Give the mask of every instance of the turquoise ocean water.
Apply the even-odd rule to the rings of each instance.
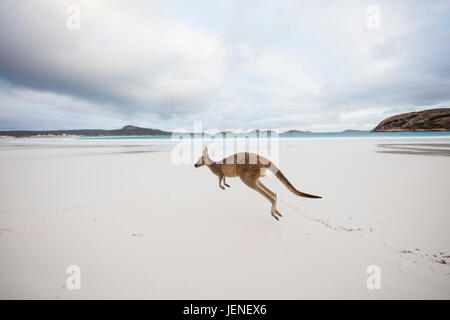
[[[411,137],[409,138],[420,137],[450,137],[450,131],[445,132],[333,132],[311,133],[307,133],[288,135],[281,135],[278,137],[282,139],[301,138],[307,139],[316,138],[380,138],[384,137],[389,138],[394,138]],[[103,137],[90,137],[76,138],[80,140],[171,140],[178,137],[174,136],[137,136]],[[256,138],[253,136],[245,136],[243,135],[238,138]],[[225,138],[234,138],[234,136],[228,136]],[[193,138],[197,138],[201,135],[193,136]]]

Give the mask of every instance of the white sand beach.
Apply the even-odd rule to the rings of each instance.
[[[219,190],[217,178],[205,167],[196,169],[193,165],[176,165],[172,162],[169,144],[145,141],[93,141],[83,143],[70,139],[3,139],[0,146],[0,299],[316,299],[320,298],[341,299],[450,299],[450,211],[449,201],[450,157],[440,154],[382,153],[391,149],[377,146],[400,141],[361,139],[286,139],[280,143],[279,168],[300,191],[322,196],[323,200],[300,198],[291,193],[272,175],[261,180],[278,195],[278,209],[284,215],[278,223],[270,214],[270,203],[259,194],[245,186],[238,178],[226,180],[231,189]],[[81,290],[68,290],[66,268],[75,264],[81,269]],[[367,267],[375,264],[381,269],[380,289],[369,290],[366,283],[368,276]],[[428,149],[448,149],[448,138],[439,140],[422,140]],[[402,139],[403,144],[421,142]]]

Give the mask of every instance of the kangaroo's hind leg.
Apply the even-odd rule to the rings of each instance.
[[[272,204],[272,215],[274,215],[274,214],[279,216],[282,217],[282,216],[276,208],[277,200],[277,195],[265,186],[263,183],[258,180],[257,181],[257,185],[267,193],[274,199],[274,202]]]
[[[225,178],[224,176],[223,178],[223,182],[226,187],[232,187],[226,183]]]
[[[276,201],[274,197],[273,196],[262,189],[257,183],[258,182],[256,177],[246,176],[241,176],[241,180],[249,187],[260,193],[262,195],[272,203],[272,209],[271,213],[273,217],[277,220],[279,220],[278,216],[276,215],[275,214],[273,210],[274,204]]]

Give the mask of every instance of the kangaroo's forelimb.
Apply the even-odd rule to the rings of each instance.
[[[224,180],[224,176],[222,175],[220,175],[218,176],[219,180],[219,187],[223,190],[225,190],[225,188],[226,187],[222,186],[222,180]]]
[[[229,185],[225,182],[225,176],[223,175],[218,175],[219,181],[219,187],[224,190],[225,190],[224,186],[229,187],[231,186]],[[223,187],[222,185],[222,181],[224,185]]]

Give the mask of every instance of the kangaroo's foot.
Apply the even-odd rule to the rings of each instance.
[[[278,217],[282,217],[282,216],[279,212],[278,210],[274,209],[272,209],[271,214],[276,220],[280,220],[279,219]]]
[[[223,184],[227,187],[232,187],[226,183]]]
[[[225,190],[225,187],[223,186],[218,186],[223,190]]]

